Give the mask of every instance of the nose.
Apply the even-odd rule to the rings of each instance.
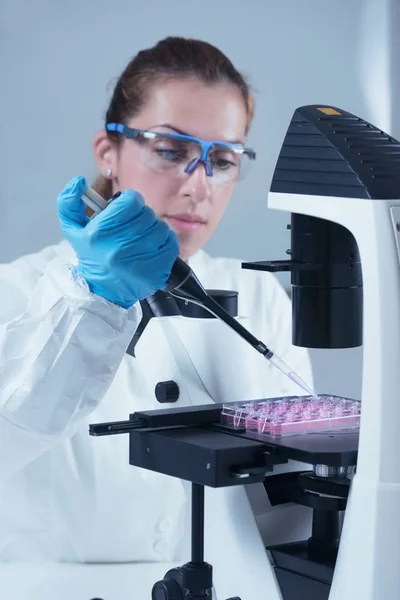
[[[184,173],[182,183],[180,190],[181,194],[186,197],[190,197],[195,203],[199,203],[209,199],[211,195],[211,181],[209,180],[213,178],[206,175],[206,165],[200,160],[194,169],[191,173]]]

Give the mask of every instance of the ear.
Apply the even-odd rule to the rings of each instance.
[[[109,138],[105,130],[98,131],[94,137],[93,146],[93,152],[99,172],[108,178],[112,178],[116,174],[117,164],[117,150],[116,146]],[[104,175],[109,169],[112,174],[111,176]]]

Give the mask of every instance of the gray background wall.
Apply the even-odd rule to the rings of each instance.
[[[60,240],[54,198],[70,177],[81,173],[90,179],[96,175],[91,149],[93,133],[101,126],[113,82],[130,58],[140,49],[167,35],[180,35],[200,37],[218,45],[249,78],[256,95],[256,115],[248,143],[258,151],[257,165],[238,188],[221,226],[206,248],[213,255],[235,256],[247,260],[283,258],[289,241],[286,229],[287,215],[267,209],[267,194],[276,158],[293,111],[300,105],[320,103],[335,105],[363,117],[393,134],[400,135],[400,118],[394,106],[400,90],[398,33],[399,29],[398,0],[288,0],[204,0],[197,2],[182,0],[112,0],[0,0],[0,263]],[[361,349],[341,351],[311,351],[317,391],[360,397]],[[288,275],[281,279],[288,288]]]

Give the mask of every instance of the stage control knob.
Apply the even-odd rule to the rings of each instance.
[[[183,593],[180,586],[178,582],[173,580],[164,580],[158,582],[154,584],[152,591],[152,600],[184,600]]]
[[[155,395],[158,402],[163,403],[173,403],[177,401],[179,397],[180,391],[177,383],[171,380],[172,381],[166,381],[157,383],[155,390]]]

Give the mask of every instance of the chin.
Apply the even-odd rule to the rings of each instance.
[[[182,236],[178,236],[179,242],[179,249],[180,247],[179,256],[184,260],[189,260],[202,246],[204,244],[197,241],[197,244],[195,240],[182,239]]]

